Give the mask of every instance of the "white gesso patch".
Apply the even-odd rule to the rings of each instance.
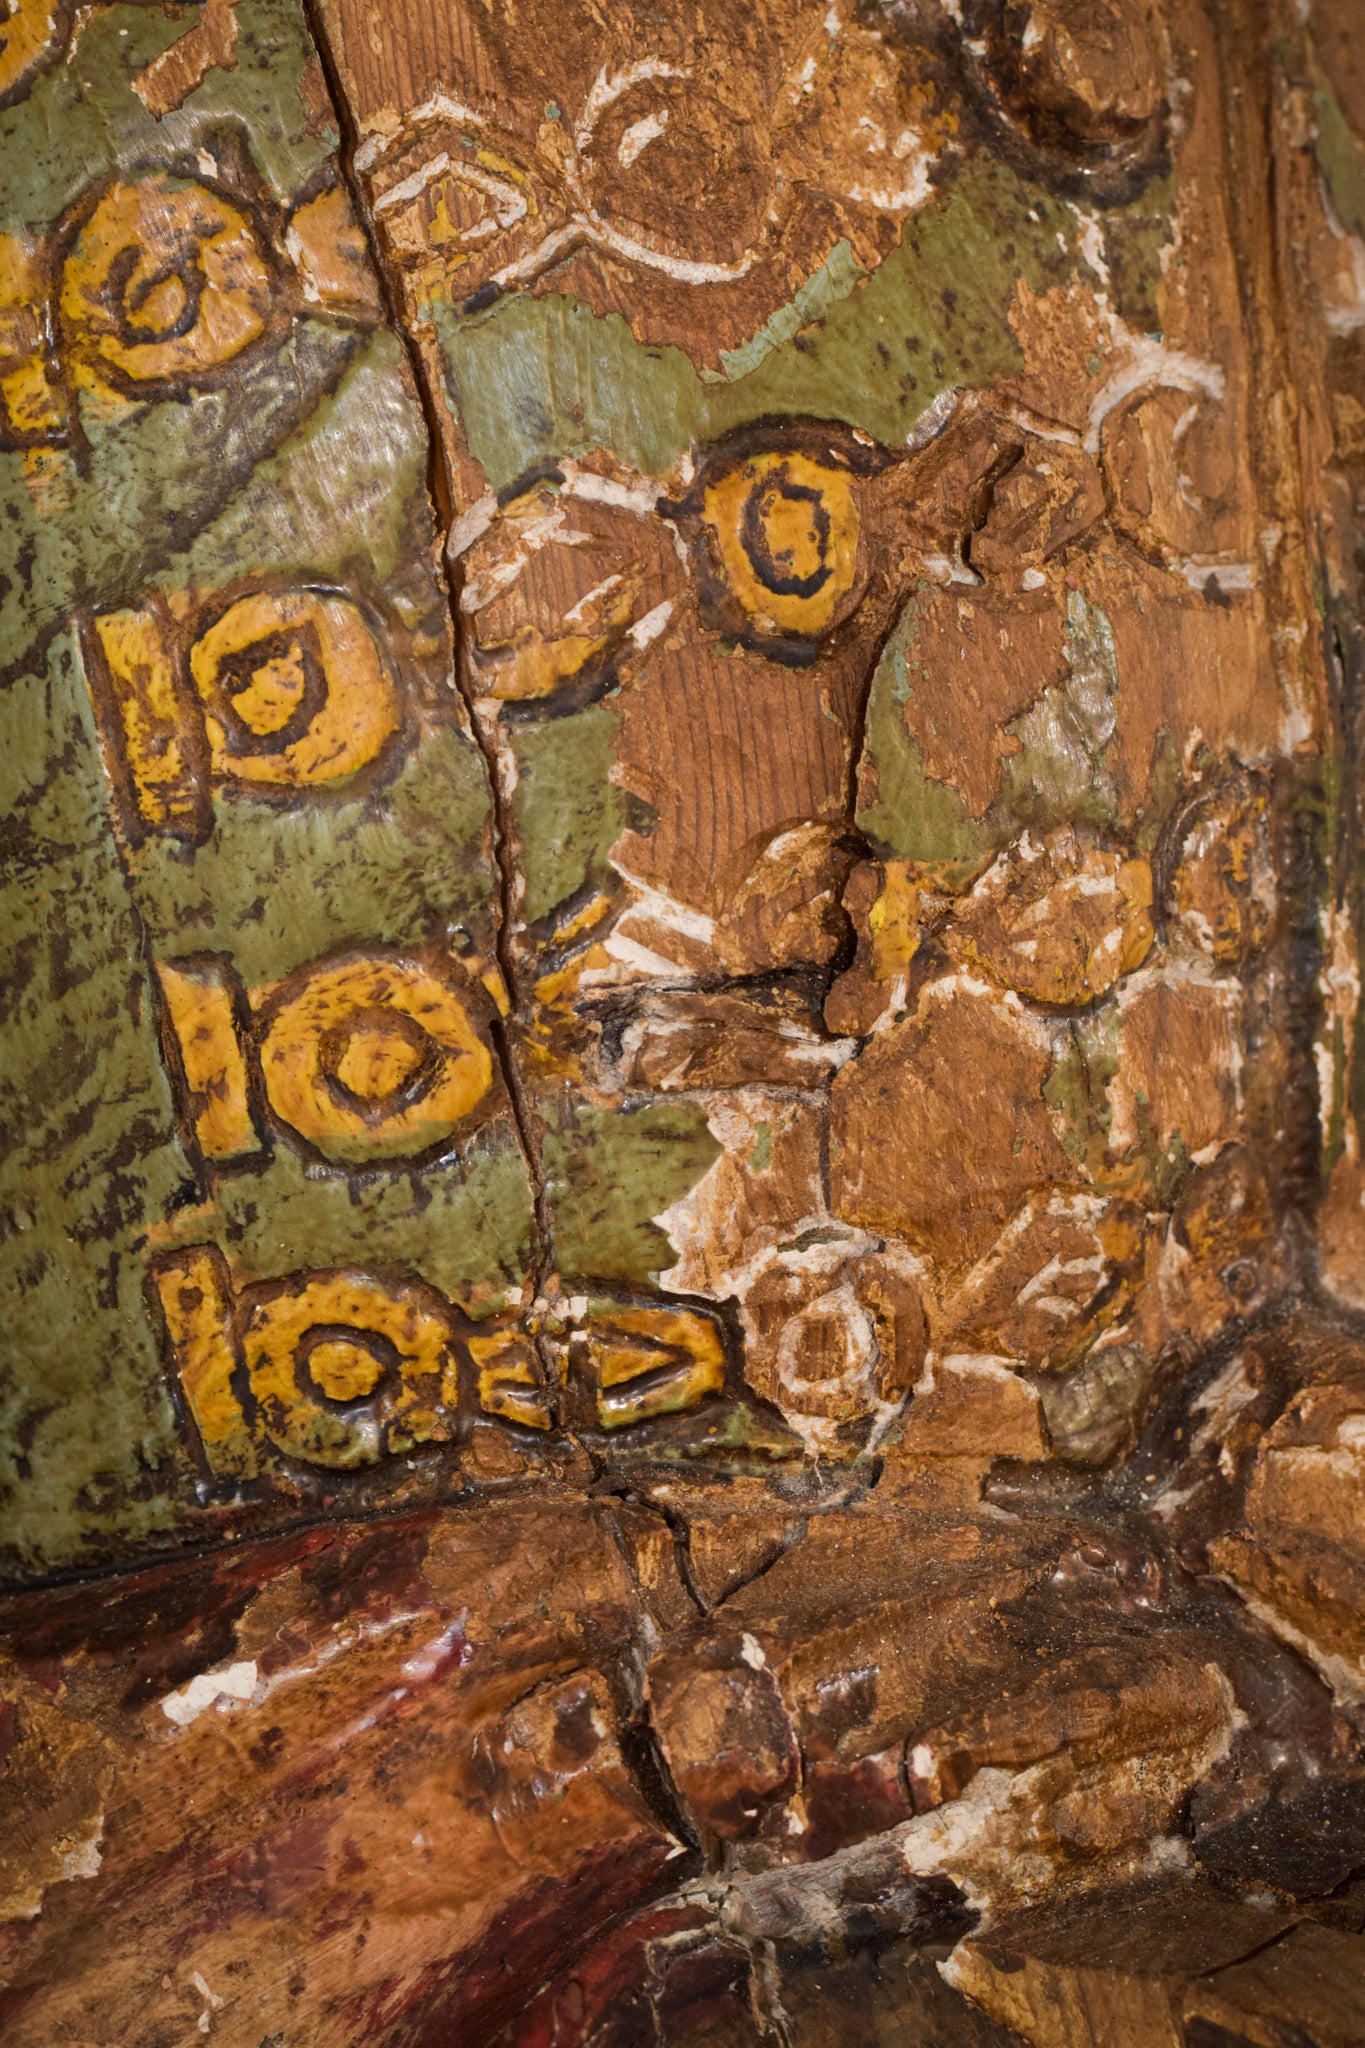
[[[1140,391],[1168,387],[1196,396],[1222,399],[1226,386],[1226,375],[1220,364],[1175,350],[1149,336],[1136,336],[1121,323],[1115,321],[1115,341],[1127,342],[1119,366],[1091,400],[1083,446],[1089,453],[1098,455],[1103,424],[1113,410]]]
[[[563,623],[576,629],[585,623],[593,606],[622,584],[624,579],[620,573],[614,573],[596,584],[563,613]]]
[[[255,1661],[247,1660],[213,1671],[198,1674],[182,1688],[161,1700],[162,1711],[168,1719],[182,1727],[189,1726],[204,1712],[224,1698],[241,1702],[250,1700],[256,1689],[258,1674]]]
[[[658,484],[645,480],[630,484],[585,467],[569,457],[561,465],[564,495],[608,505],[632,512],[638,517],[643,518],[654,513],[663,494]]]
[[[618,862],[612,862],[617,872],[634,893],[635,899],[621,920],[650,924],[708,946],[714,943],[717,923],[713,917],[654,888],[633,874]]]
[[[455,561],[492,525],[498,509],[496,495],[490,492],[485,494],[472,504],[452,523],[446,543],[447,560]]]
[[[1251,590],[1256,587],[1256,572],[1254,564],[1231,562],[1215,558],[1185,557],[1176,559],[1173,563],[1176,573],[1182,574],[1191,588],[1197,591],[1206,591],[1211,581],[1218,591]]]
[[[203,2034],[208,2034],[211,2030],[213,2015],[224,2007],[226,2000],[212,1990],[200,1972],[196,1970],[192,1974],[191,1980],[196,1991],[205,2002],[197,2023],[198,2031]]]
[[[286,250],[295,268],[306,301],[313,306],[322,304],[321,293],[316,282],[307,269],[305,259],[305,246],[296,229],[291,227],[286,234]]]
[[[665,630],[672,616],[674,607],[672,600],[664,600],[645,614],[629,628],[628,635],[638,651],[642,651]]]
[[[624,169],[632,166],[646,148],[663,134],[669,122],[669,110],[665,108],[645,116],[631,124],[622,134],[617,150],[618,161]]]
[[[922,152],[908,164],[906,178],[899,184],[874,184],[856,179],[846,187],[846,196],[854,202],[882,213],[897,214],[917,211],[929,197],[932,189],[931,179],[932,157]],[[903,156],[898,142],[891,152],[898,160]]]
[[[690,67],[681,66],[659,57],[648,57],[637,61],[610,75],[603,65],[586,96],[581,115],[574,132],[574,143],[578,153],[589,154],[597,125],[606,110],[626,93],[638,85],[659,80],[684,80],[691,77]]]
[[[613,963],[629,977],[640,979],[672,979],[687,971],[678,963],[624,935],[618,929],[603,942],[602,950]],[[622,977],[618,972],[602,969],[589,969],[580,976],[580,985],[586,988],[608,984]]]
[[[1188,1456],[1195,1457],[1207,1447],[1229,1433],[1238,1414],[1257,1399],[1259,1390],[1248,1377],[1244,1355],[1239,1352],[1210,1383],[1192,1404],[1192,1413],[1204,1418],[1190,1439]]]
[[[1342,230],[1340,241],[1340,258],[1335,287],[1325,308],[1325,321],[1330,332],[1343,336],[1352,334],[1365,325],[1365,239]]]
[[[1077,222],[1077,242],[1084,259],[1106,292],[1110,284],[1110,275],[1105,252],[1104,233],[1098,216],[1073,205],[1072,210]]]
[[[63,1849],[61,1859],[61,1877],[63,1881],[95,1878],[103,1862],[102,1847],[105,1815],[101,1812],[83,1824],[84,1831],[81,1838],[67,1837],[69,1845]]]
[[[407,177],[386,190],[374,203],[374,212],[378,214],[391,210],[419,196],[435,180],[451,169],[451,160],[447,152],[438,152]]]
[[[479,111],[443,93],[439,93],[415,107],[398,126],[376,126],[355,151],[354,166],[357,171],[367,171],[378,159],[409,138],[411,131],[427,122],[437,120],[484,128],[488,123]],[[376,123],[385,123],[386,113],[382,112],[375,117]],[[392,122],[393,116],[387,113],[387,119]]]

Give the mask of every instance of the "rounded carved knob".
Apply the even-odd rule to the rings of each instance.
[[[1014,48],[1019,87],[1036,126],[1062,132],[1060,136],[1089,144],[1122,141],[1142,132],[1159,113],[1161,95],[1155,49],[1149,27],[1138,10],[1111,0],[1039,0],[1039,4],[1007,12],[1009,40]]]

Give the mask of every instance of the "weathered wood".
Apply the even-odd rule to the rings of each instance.
[[[80,9],[16,0],[0,30],[0,674],[4,695],[6,1427],[0,1454],[0,2032],[10,2041],[625,2048],[741,2041],[1336,2048],[1360,2038],[1358,1873],[1365,1870],[1365,1193],[1360,1076],[1365,72],[1342,0],[961,0],[661,0],[220,1]]]

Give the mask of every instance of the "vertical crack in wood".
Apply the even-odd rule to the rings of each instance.
[[[454,496],[426,367],[396,304],[388,272],[377,246],[367,205],[354,173],[355,130],[349,104],[340,80],[318,0],[301,0],[302,9],[325,77],[340,136],[337,160],[359,228],[364,236],[389,326],[403,347],[423,415],[428,442],[427,486],[440,535],[441,572],[451,619],[453,672],[472,736],[482,758],[489,795],[493,858],[499,884],[495,919],[495,945],[498,969],[514,1015],[520,1002],[511,941],[515,876],[511,837],[493,751],[477,719],[461,674],[460,653],[462,635],[459,596],[446,545],[454,514]],[[530,1289],[533,1301],[541,1296],[551,1268],[553,1240],[544,1175],[529,1100],[506,1017],[496,1015],[490,1029],[532,1195],[534,1231],[530,1262]],[[553,1377],[539,1337],[532,1336],[549,1387]]]

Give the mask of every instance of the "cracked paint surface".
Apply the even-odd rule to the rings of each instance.
[[[368,0],[242,0],[81,11],[17,0],[0,46],[0,572],[7,1142],[0,1216],[11,1276],[0,1413],[0,2030],[19,2045],[72,2038],[262,2042],[571,2048],[915,2038],[991,2048],[1239,2039],[1268,2024],[1323,2048],[1359,1969],[1362,1794],[1360,1155],[1357,538],[1362,288],[1359,63],[1331,14],[1071,4],[436,7],[382,21]]]

